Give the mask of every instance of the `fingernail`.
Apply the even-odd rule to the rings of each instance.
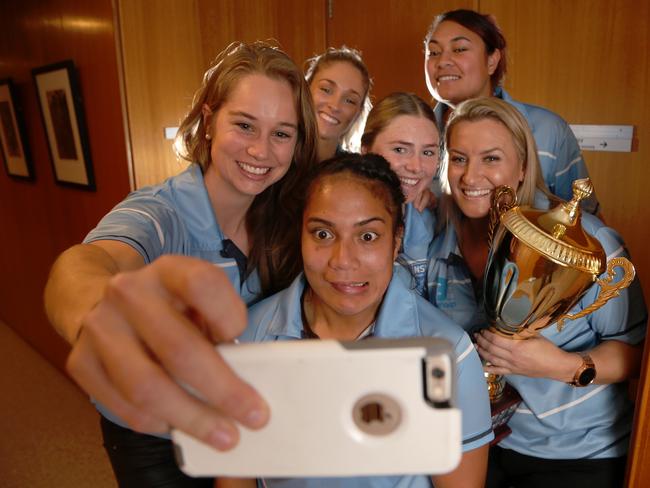
[[[212,445],[218,449],[223,450],[229,449],[233,446],[234,442],[234,438],[230,432],[217,428],[209,435],[208,442]]]
[[[247,413],[245,417],[245,421],[246,425],[252,428],[258,428],[263,426],[266,422],[267,416],[264,410],[260,409],[253,409]]]

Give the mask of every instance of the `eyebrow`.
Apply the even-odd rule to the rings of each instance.
[[[394,144],[404,145],[412,147],[416,145],[415,144],[410,142],[398,140],[394,140],[387,143],[391,145]],[[428,143],[423,145],[423,147],[439,147],[439,143]]]
[[[481,151],[481,154],[485,154],[497,151],[502,152],[504,151],[500,148],[498,147],[494,147],[492,148]]]
[[[322,78],[317,81],[323,81],[330,82],[328,83],[338,86],[340,86],[333,80],[325,78]],[[348,89],[347,92],[351,92],[355,94],[360,97],[361,97],[361,94],[355,90],[353,89]]]
[[[380,217],[371,217],[360,221],[354,224],[355,227],[361,227],[373,222],[377,221],[382,223],[386,223],[384,219]],[[334,223],[322,218],[316,217],[312,217],[308,219],[308,223],[318,223],[332,227],[335,227]]]
[[[487,154],[489,153],[498,151],[503,153],[504,152],[501,148],[497,147],[493,147],[495,148],[492,148],[480,151],[480,154]],[[453,152],[458,153],[463,155],[467,154],[463,151],[459,150],[452,147],[449,147],[449,152]]]
[[[461,41],[462,40],[470,42],[472,42],[470,39],[464,36],[457,36],[453,38],[452,37],[451,42]],[[433,43],[438,44],[440,44],[437,40],[433,39],[429,39],[429,44]]]
[[[229,110],[228,115],[233,116],[240,116],[251,120],[256,121],[259,119],[253,115],[243,111],[230,111]],[[284,126],[286,126],[297,130],[297,124],[295,124],[288,122],[279,122],[279,125]]]

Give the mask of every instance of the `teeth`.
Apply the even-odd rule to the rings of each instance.
[[[413,186],[417,184],[419,180],[418,179],[408,178],[401,177],[400,180],[403,185],[409,186]]]
[[[319,112],[320,117],[328,123],[338,125],[340,122],[335,118],[323,112]]]
[[[345,287],[362,287],[366,285],[368,283],[366,282],[338,282],[338,286]]]
[[[447,81],[457,80],[461,78],[460,77],[455,75],[446,75],[438,78],[438,82]]]
[[[464,189],[463,192],[466,196],[471,197],[482,197],[490,194],[492,190],[486,189]]]
[[[267,167],[258,167],[254,166],[241,162],[238,161],[237,163],[243,170],[252,174],[259,175],[263,175],[269,172],[271,168]]]

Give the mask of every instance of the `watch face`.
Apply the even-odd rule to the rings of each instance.
[[[595,379],[596,373],[595,368],[591,368],[589,367],[582,371],[578,379],[578,384],[581,386],[586,386],[590,384]]]

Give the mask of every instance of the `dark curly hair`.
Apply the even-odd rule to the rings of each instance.
[[[337,175],[346,175],[359,180],[366,186],[371,193],[382,201],[393,219],[393,229],[394,235],[401,234],[404,226],[403,211],[404,197],[399,178],[384,157],[371,153],[365,154],[343,154],[324,161],[315,167],[311,173],[303,207],[303,212],[312,193],[320,182],[327,177]]]

